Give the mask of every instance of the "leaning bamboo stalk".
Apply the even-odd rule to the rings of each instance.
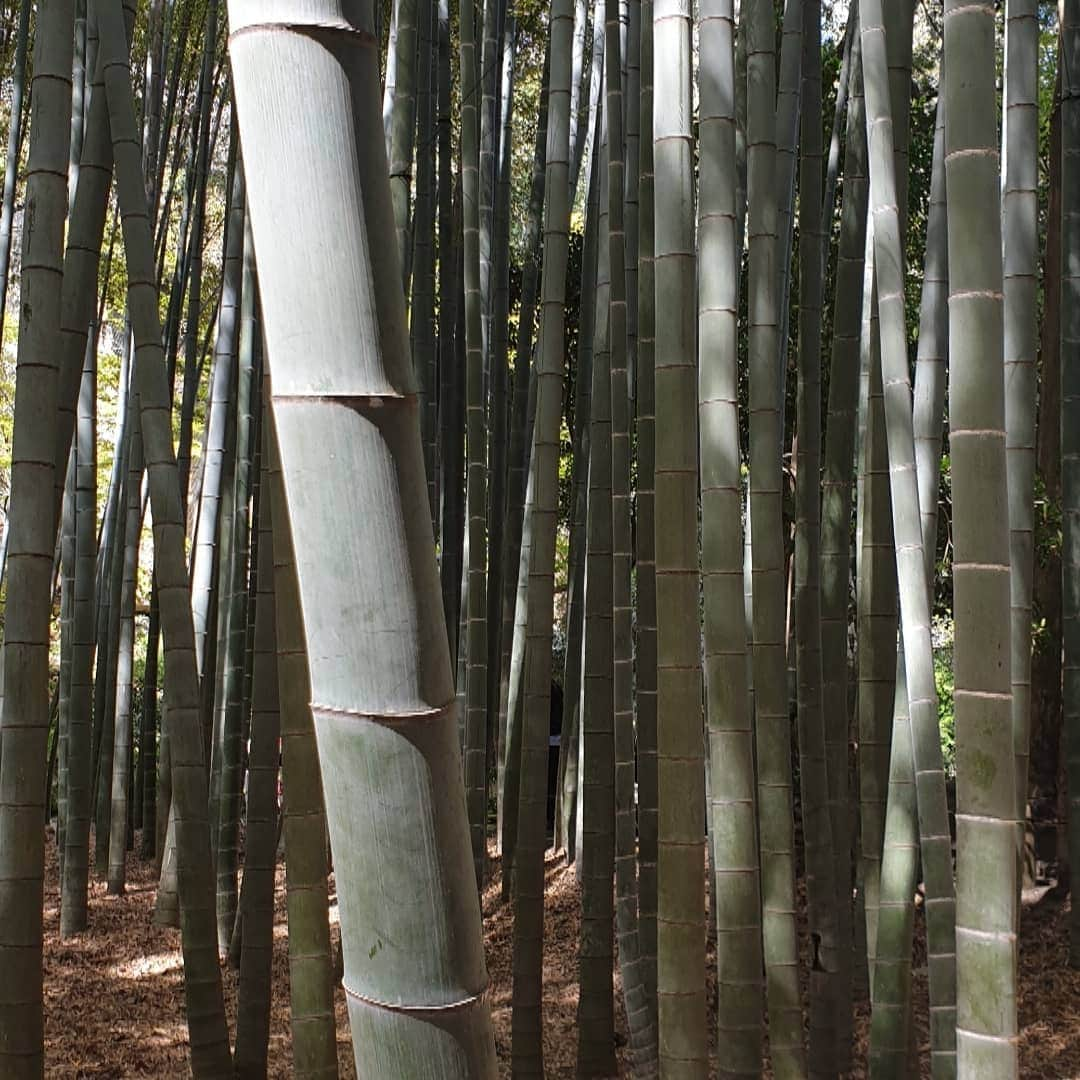
[[[308,648],[315,722],[338,885],[347,994],[358,1075],[489,1077],[496,1073],[477,900],[460,769],[454,692],[435,564],[400,274],[392,238],[386,162],[379,145],[378,71],[370,3],[351,8],[346,20],[332,2],[315,5],[233,0],[230,48],[240,127],[248,164],[249,205],[259,272],[275,419]],[[336,573],[343,537],[325,524],[343,514],[366,525],[346,537],[348,574]],[[282,125],[279,110],[299,100],[305,123]],[[345,249],[355,271],[348,284],[338,282],[338,256]],[[300,87],[273,77],[284,65],[296,72]],[[335,132],[341,152],[327,153],[327,132]],[[283,233],[299,239],[286,249],[275,243]],[[341,211],[311,218],[315,204]],[[300,354],[293,345],[299,324],[306,347]]]
[[[134,111],[120,4],[115,0],[98,6],[98,19],[128,270],[128,302],[135,339],[135,373],[154,527],[158,587],[168,659],[166,666],[167,721],[171,761],[173,810],[176,827],[186,994],[193,1072],[199,1076],[231,1076],[230,1052],[213,926],[214,898],[203,747],[198,714],[198,689],[185,548],[183,506],[172,440],[171,401],[161,344],[157,289],[141,159],[141,142]]]
[[[871,203],[873,207],[875,259],[881,329],[881,350],[897,573],[918,810],[919,840],[926,883],[931,980],[948,979],[953,944],[954,900],[951,845],[938,724],[930,628],[930,598],[919,515],[912,415],[912,397],[905,336],[903,261],[900,218],[884,25],[880,0],[860,0],[860,16],[870,153]],[[900,889],[903,884],[888,877],[882,883]],[[950,1052],[941,1047],[942,1067]],[[896,99],[906,101],[907,93],[899,93]],[[903,891],[910,897],[914,884]]]

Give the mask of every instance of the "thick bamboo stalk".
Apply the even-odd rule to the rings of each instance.
[[[657,1009],[657,757],[657,688],[654,479],[655,455],[655,326],[653,86],[653,0],[642,0],[641,11],[640,61],[638,223],[638,313],[636,395],[636,440],[637,462],[635,552],[636,588],[635,686],[638,786],[638,876],[639,947],[649,1005],[655,1024]]]
[[[1002,203],[1006,454],[1008,474],[1010,537],[1012,718],[1016,761],[1018,844],[1023,853],[1028,787],[1028,766],[1031,720],[1031,687],[1036,415],[1038,332],[1037,303],[1038,281],[1038,7],[1025,0],[1012,0],[1006,10],[1003,125],[1001,138],[1004,187]]]
[[[691,5],[684,0],[654,4],[654,79],[653,118],[655,237],[655,537],[657,621],[658,924],[658,1029],[661,1075],[704,1072],[708,1055],[705,978],[705,792],[697,542],[698,446],[693,172],[691,26]]]
[[[591,383],[587,526],[579,765],[582,910],[580,954],[580,987],[577,1017],[577,1069],[580,1076],[608,1076],[614,1072],[613,929],[614,825],[614,747],[611,465],[611,395],[609,330],[610,273],[607,186],[601,181],[606,171],[607,147],[606,111],[601,111],[602,132],[596,143],[599,197],[595,323]]]
[[[435,565],[399,267],[391,235],[390,193],[379,135],[378,74],[370,4],[350,9],[233,0],[230,47],[240,126],[248,163],[249,206],[259,270],[273,402],[309,655],[313,705],[341,911],[345,976],[358,1074],[453,1078],[494,1076],[495,1063],[479,929],[479,909],[460,771],[453,685]],[[348,574],[326,573],[340,553],[341,534],[325,525],[342,513],[364,525],[346,538]],[[338,252],[348,250],[356,273],[347,284],[338,280]],[[280,108],[301,101],[303,124],[281,125]],[[301,89],[273,77],[284,65],[298,73]],[[293,346],[299,318],[307,348],[299,355]],[[327,154],[327,132],[334,132],[341,152]],[[301,240],[286,249],[275,243],[285,233]],[[312,219],[313,204],[331,211]],[[296,199],[298,184],[311,196]],[[338,467],[326,470],[328,452]]]
[[[747,690],[747,646],[743,602],[742,484],[740,474],[738,397],[736,200],[733,17],[731,0],[701,4],[699,28],[702,62],[699,67],[701,169],[699,227],[698,317],[700,346],[698,386],[701,458],[702,546],[701,563],[705,619],[705,682],[711,765],[709,823],[712,840],[718,983],[717,1035],[722,1077],[761,1076],[763,1002],[759,863],[757,845],[753,737]]]
[[[33,57],[33,111],[26,179],[24,232],[8,526],[9,538],[7,601],[3,650],[4,688],[0,732],[0,927],[0,970],[5,971],[0,998],[0,1072],[13,1078],[41,1076],[44,1069],[42,942],[46,757],[49,721],[49,624],[51,612],[52,562],[58,519],[53,493],[63,240],[67,206],[67,175],[71,103],[73,0],[44,0],[38,6]]]
[[[953,486],[954,671],[957,765],[956,973],[956,1053],[960,1077],[1018,1077],[1016,824],[1017,808],[1014,736],[1012,728],[1009,504],[1004,385],[1000,147],[994,110],[996,70],[995,11],[992,5],[948,2],[944,13],[944,136],[949,248],[949,329],[950,351],[949,426]]]
[[[775,260],[782,251],[777,242],[777,211],[776,124],[773,99],[776,82],[775,37],[771,6],[758,0],[747,0],[747,131],[749,275],[750,437],[750,538],[752,559],[753,675],[758,773],[759,836],[763,895],[763,929],[771,1059],[777,1076],[801,1076],[805,1069],[795,929],[794,874],[794,842],[785,638],[784,542],[782,525],[781,412],[782,367],[778,362],[778,301]]]

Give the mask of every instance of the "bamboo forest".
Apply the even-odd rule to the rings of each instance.
[[[107,1078],[477,1080],[499,1077],[832,1080],[1080,1078],[1080,904],[1070,896],[1070,865],[1080,869],[1080,0],[0,0],[0,1080]]]

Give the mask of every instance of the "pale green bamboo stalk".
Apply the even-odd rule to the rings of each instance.
[[[564,699],[563,730],[572,733],[577,752],[568,758],[563,790],[564,825],[568,860],[574,862],[578,880],[581,874],[581,849],[583,774],[580,766],[584,751],[582,706],[584,621],[585,617],[585,572],[587,552],[587,510],[591,420],[591,397],[594,333],[579,333],[575,377],[575,441],[573,466],[574,490],[573,519],[571,523],[570,586],[567,613],[567,650],[564,674]],[[589,159],[579,312],[579,327],[594,327],[595,317],[599,231],[599,157],[590,155]],[[602,113],[598,109],[589,122],[594,127],[599,124]]]
[[[852,718],[849,693],[849,581],[851,564],[852,472],[854,464],[858,407],[860,344],[868,191],[866,133],[864,117],[859,35],[852,33],[842,203],[836,270],[827,421],[821,487],[821,588],[822,704],[825,717],[826,761],[833,842],[838,924],[837,1071],[849,1071],[851,1058],[853,934],[851,843],[852,837],[852,797],[849,787],[849,743]],[[857,11],[851,12],[849,24],[856,25]]]
[[[62,881],[64,871],[65,831],[67,814],[68,748],[73,641],[75,538],[75,460],[73,451],[69,456],[58,541],[60,592],[59,624],[60,652],[57,686],[57,719],[55,736],[50,745],[50,759],[55,757],[56,805],[56,841],[59,873]],[[53,778],[50,770],[47,774],[45,801],[46,821],[52,817]]]
[[[251,710],[251,726],[244,870],[239,910],[242,921],[242,945],[237,996],[236,1065],[238,1075],[262,1075],[266,1074],[271,1013],[274,922],[274,883],[278,829],[277,781],[279,768],[280,720],[276,647],[276,614],[274,584],[274,550],[271,520],[273,495],[269,479],[269,423],[261,424],[262,478],[255,500],[258,504],[257,592]]]
[[[480,916],[460,769],[453,683],[436,571],[399,267],[391,233],[391,198],[379,136],[378,75],[371,4],[352,7],[345,25],[333,3],[279,4],[268,13],[265,2],[233,0],[230,51],[243,144],[277,430],[311,671],[311,694],[335,860],[347,994],[358,1075],[493,1078],[495,1060],[480,934]],[[314,200],[336,200],[339,211],[318,222],[291,182],[299,174]],[[331,290],[344,249],[354,270],[345,303]],[[306,123],[281,125],[281,108],[301,101]],[[347,152],[325,155],[327,132],[347,133]],[[363,525],[345,538],[326,526],[340,515]],[[273,77],[283,64],[299,75],[301,87]],[[281,234],[297,238],[291,246],[276,244]],[[343,654],[339,643],[348,637],[355,645]]]
[[[640,18],[640,102],[638,209],[638,303],[636,399],[636,440],[637,462],[635,552],[636,588],[635,686],[638,786],[638,876],[639,948],[648,998],[655,1023],[657,1006],[657,778],[656,741],[657,701],[654,478],[655,450],[655,389],[654,385],[655,317],[653,116],[653,0],[642,0]]]
[[[656,311],[655,316],[655,562],[657,621],[658,925],[658,1030],[661,1076],[695,1075],[707,1069],[708,1052],[705,977],[705,792],[697,539],[698,449],[695,265],[693,185],[691,6],[687,0],[654,6],[654,86],[653,113]]]
[[[925,879],[931,981],[950,981],[955,904],[953,889],[951,845],[938,724],[930,628],[930,596],[918,510],[919,500],[915,463],[911,391],[904,320],[904,286],[892,113],[888,84],[885,33],[879,0],[860,0],[860,15],[871,166],[871,204],[874,208],[874,238],[881,327],[881,349],[898,585],[918,810],[920,848]],[[885,875],[882,882],[893,894],[882,898],[891,902],[904,901],[914,893],[915,880]],[[939,1067],[948,1072],[948,1044],[941,1046]],[[893,86],[898,102],[907,102],[906,83],[901,93]],[[950,995],[936,987],[930,993],[940,1001]]]
[[[588,133],[588,96],[582,93],[584,86],[585,41],[588,33],[589,13],[588,0],[575,0],[571,61],[570,137],[570,158],[569,185],[571,205],[576,205],[578,180]]]
[[[1018,845],[1022,857],[1028,792],[1028,765],[1031,719],[1032,613],[1037,372],[1035,364],[1038,351],[1037,295],[1038,291],[1038,8],[1028,0],[1010,0],[1006,7],[1003,120],[1001,141],[1004,190],[1002,201],[1006,458],[1008,473],[1012,626],[1011,667],[1012,717],[1016,763]]]
[[[527,499],[532,509],[528,563],[527,609],[524,648],[528,657],[523,683],[520,798],[514,865],[514,934],[512,1052],[513,1071],[516,1076],[544,1076],[542,1040],[544,873],[552,656],[551,640],[554,611],[554,566],[559,487],[560,424],[563,392],[566,273],[570,218],[569,153],[570,50],[573,25],[572,0],[553,0],[549,21],[550,55],[544,209],[544,246],[535,417]]]
[[[242,275],[237,350],[234,456],[231,483],[226,483],[226,496],[230,501],[223,524],[223,554],[227,560],[219,587],[221,654],[219,665],[220,685],[217,706],[222,742],[220,804],[216,830],[217,911],[219,947],[224,954],[233,935],[238,901],[239,835],[245,717],[243,687],[245,641],[248,624],[248,570],[251,537],[250,514],[259,394],[258,387],[261,347],[253,247],[250,230],[238,224],[243,235]]]
[[[880,345],[874,277],[873,218],[867,221],[860,357],[858,480],[856,543],[858,674],[857,705],[860,851],[859,870],[867,949],[867,974],[872,1001],[878,932],[878,914],[895,685],[897,590],[880,375],[874,378],[873,372],[880,369]]]
[[[512,12],[504,18],[502,48],[502,87],[498,98],[500,129],[498,143],[496,189],[494,194],[491,316],[487,342],[485,383],[490,429],[488,443],[488,509],[487,560],[489,585],[487,593],[487,676],[485,732],[488,770],[498,765],[501,718],[503,581],[513,575],[510,566],[504,564],[506,521],[508,507],[509,395],[509,349],[510,190],[512,149],[512,117],[515,89],[514,62],[517,40],[517,22]]]
[[[76,523],[75,608],[73,618],[72,699],[68,738],[68,820],[65,835],[65,857],[61,893],[61,937],[85,930],[87,915],[88,851],[90,817],[92,722],[92,672],[94,641],[94,565],[96,554],[97,480],[96,427],[97,372],[95,348],[85,349],[84,369],[79,398],[76,449]]]
[[[624,30],[619,0],[607,0],[605,8],[605,104],[608,120],[607,205],[609,289],[608,323],[610,362],[611,438],[612,592],[614,752],[616,926],[620,974],[636,1076],[654,1076],[657,1066],[656,1029],[640,959],[637,886],[637,834],[634,810],[635,779],[631,573],[632,528],[631,523],[630,355],[629,290],[633,287],[636,301],[636,269],[632,273],[627,256],[627,217],[626,138],[624,132],[624,61],[629,82],[629,63],[622,39]],[[637,154],[637,100],[626,99],[626,108],[636,114],[633,135],[635,159]],[[636,249],[637,219],[635,182],[633,226]],[[634,78],[638,75],[635,57]]]
[[[126,860],[128,821],[130,810],[128,802],[128,780],[131,767],[132,682],[134,661],[136,584],[143,513],[141,494],[144,462],[141,428],[138,412],[134,409],[129,440],[123,531],[118,530],[118,540],[122,535],[122,558],[114,570],[120,572],[116,690],[109,827],[107,831],[107,881],[109,895],[123,895],[126,885]]]
[[[417,109],[418,26],[418,0],[395,0],[393,14],[395,30],[392,51],[388,66],[393,65],[394,73],[391,91],[389,71],[387,77],[388,91],[392,104],[387,152],[396,241],[406,298],[410,296],[411,232],[410,203]],[[426,146],[421,153],[430,159]]]
[[[614,948],[613,935],[614,817],[614,747],[611,460],[611,399],[609,325],[610,276],[607,184],[598,181],[599,201],[594,344],[592,354],[583,661],[581,704],[579,784],[580,790],[582,917],[580,947],[580,987],[577,1017],[577,1071],[579,1076],[610,1076],[615,1070],[613,978]],[[605,176],[607,153],[606,109],[601,105],[601,136],[595,144],[599,177]]]
[[[786,666],[784,553],[782,516],[781,411],[782,365],[778,364],[777,217],[776,119],[773,99],[776,82],[775,31],[771,5],[763,0],[747,0],[747,127],[749,278],[750,434],[750,484],[749,513],[752,562],[753,672],[758,777],[759,835],[763,898],[763,931],[771,1061],[777,1077],[799,1077],[805,1074],[801,1004],[799,999],[794,886],[794,836]]]
[[[780,436],[784,437],[789,344],[789,322],[791,268],[796,207],[796,167],[798,159],[802,81],[803,0],[784,0],[777,76],[775,133],[776,148],[777,260],[775,268],[777,297],[777,359],[779,384]]]
[[[637,390],[638,364],[637,353],[639,292],[637,279],[638,267],[641,136],[641,76],[640,65],[641,43],[641,0],[627,0],[627,22],[623,60],[626,71],[624,93],[624,166],[625,186],[624,235],[627,315],[627,382],[630,401],[629,412],[630,425],[634,425]]]
[[[154,526],[158,586],[169,661],[166,666],[167,717],[172,777],[172,810],[176,828],[186,997],[193,1073],[201,1077],[231,1076],[231,1062],[220,975],[213,936],[213,882],[206,812],[206,778],[198,710],[198,688],[184,540],[184,519],[178,468],[173,451],[169,390],[161,344],[157,289],[138,130],[131,94],[131,81],[120,4],[114,0],[99,5],[97,10],[128,272],[128,301],[135,341],[135,372]]]
[[[221,547],[223,508],[223,480],[226,470],[228,411],[235,402],[236,366],[244,237],[244,188],[242,167],[234,161],[229,197],[227,232],[207,423],[206,443],[203,453],[203,478],[192,558],[192,603],[197,653],[201,672],[207,651],[206,639],[211,630],[211,593],[222,558],[231,558],[231,553]]]
[[[1069,802],[1068,848],[1070,865],[1080,867],[1080,633],[1080,591],[1075,587],[1080,578],[1080,440],[1080,370],[1076,350],[1080,337],[1080,269],[1077,265],[1077,225],[1080,221],[1080,42],[1080,6],[1073,0],[1065,0],[1062,12],[1060,69],[1062,73],[1061,124],[1062,211],[1061,353],[1062,558],[1063,721],[1066,743]],[[1070,965],[1080,968],[1080,903],[1070,919]]]
[[[719,993],[716,1025],[721,1077],[761,1076],[763,996],[759,865],[757,848],[753,736],[748,704],[746,623],[743,614],[743,553],[738,401],[736,191],[733,24],[732,0],[712,0],[701,5],[698,30],[701,52],[699,73],[701,172],[698,228],[701,265],[711,269],[698,279],[699,371],[698,380],[702,534],[701,564],[704,605],[705,677],[711,772],[709,823],[712,842]]]
[[[486,519],[487,465],[484,384],[482,262],[480,201],[482,188],[479,172],[480,128],[477,112],[481,83],[476,57],[474,0],[462,0],[459,26],[461,79],[461,169],[462,173],[466,376],[466,415],[467,585],[467,607],[465,613],[465,783],[475,875],[479,889],[486,874],[487,765],[486,756],[487,686]]]
[[[421,390],[421,426],[424,449],[425,472],[434,534],[439,535],[439,496],[437,451],[438,429],[438,377],[435,299],[435,146],[436,115],[435,59],[437,28],[437,5],[435,0],[422,0],[419,9],[419,37],[417,142],[418,146],[415,215],[410,242],[413,279],[410,313],[410,344],[415,375]]]
[[[490,373],[490,352],[493,336],[495,277],[495,224],[496,186],[499,157],[501,88],[503,83],[502,42],[508,5],[507,0],[481,0],[475,14],[481,39],[477,53],[477,93],[479,112],[478,168],[479,172],[479,273],[482,319],[481,333],[485,381]]]
[[[944,133],[949,246],[950,432],[953,501],[955,646],[954,669],[957,763],[957,902],[956,906],[957,1070],[961,1077],[1005,1078],[1018,1076],[1017,999],[1016,777],[1011,695],[1009,526],[1003,367],[1001,185],[995,110],[988,107],[995,95],[995,11],[991,5],[964,5],[947,0],[944,18]]]
[[[945,194],[943,103],[939,96],[933,156],[914,392],[914,421],[915,451],[924,551],[927,562],[928,584],[933,587],[937,542],[937,529],[948,337],[948,263]],[[929,963],[947,970],[930,980],[931,1063],[940,1075],[955,1075],[955,983],[950,956],[933,957]]]
[[[292,540],[285,503],[276,436],[268,419],[269,484],[273,529],[274,587],[283,798],[283,821],[289,949],[290,1018],[294,1073],[303,1080],[337,1080],[338,1070],[333,989],[334,977],[330,935],[326,813],[311,706],[311,687]]]
[[[540,273],[540,241],[546,170],[548,95],[551,47],[549,38],[546,54],[529,202],[529,213],[524,249],[525,255],[514,367],[513,398],[511,407],[508,490],[509,516],[505,533],[504,572],[502,584],[502,613],[498,731],[497,792],[497,837],[503,854],[516,843],[516,823],[511,836],[508,819],[517,809],[506,804],[507,731],[510,663],[515,625],[515,609],[527,476],[531,451],[527,441],[528,398],[530,394],[534,328]],[[503,894],[508,896],[509,875],[503,874]]]
[[[838,947],[834,854],[826,766],[825,726],[822,709],[821,544],[820,489],[821,457],[821,350],[824,231],[822,220],[821,9],[819,0],[808,0],[803,10],[799,194],[799,283],[796,508],[794,560],[794,623],[797,681],[797,703],[801,806],[811,954],[808,1065],[811,1076],[826,1077],[835,1072]]]

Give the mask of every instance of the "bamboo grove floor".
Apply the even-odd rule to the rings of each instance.
[[[90,901],[91,931],[67,942],[58,941],[58,890],[55,846],[50,837],[47,851],[45,925],[46,1055],[49,1078],[167,1078],[188,1076],[179,932],[153,926],[151,919],[155,883],[146,865],[129,855],[127,894],[122,898],[107,897],[104,882],[92,882]],[[1080,1078],[1080,973],[1068,967],[1068,903],[1049,894],[1024,909],[1021,956],[1020,1014],[1022,1027],[1021,1076],[1033,1080]],[[572,1077],[576,1044],[578,892],[573,873],[549,852],[546,869],[545,970],[545,1060],[549,1077]],[[512,921],[510,905],[502,901],[498,858],[492,858],[492,878],[483,895],[484,923],[500,1074],[509,1077]],[[288,1018],[288,974],[283,866],[279,865],[275,895],[274,992],[270,1042],[270,1078],[292,1076]],[[925,958],[921,939],[913,956],[917,1001],[917,1033],[926,1066]],[[341,1080],[354,1077],[344,998],[340,989],[336,995]],[[866,1009],[858,1009],[854,1078],[865,1077]],[[230,1024],[235,1025],[236,974],[224,969]],[[619,999],[616,1016],[620,1062],[626,1076],[625,1020]],[[336,945],[336,903],[330,913]]]

